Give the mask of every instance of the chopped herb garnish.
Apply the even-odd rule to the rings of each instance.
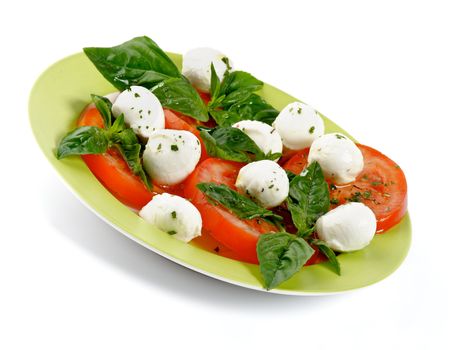
[[[368,199],[370,198],[372,193],[370,192],[372,191],[366,191],[364,192],[363,192],[362,196],[364,197],[362,198]]]
[[[179,149],[177,145],[173,144],[172,146],[171,144],[171,150],[174,151],[178,151],[178,149]]]
[[[134,97],[137,98],[141,97],[140,96],[138,93],[134,93]]]
[[[274,186],[274,184],[271,184],[268,188],[268,189],[272,189]]]
[[[344,136],[339,134],[335,134],[336,138],[339,139],[345,139],[345,137]]]
[[[335,198],[331,199],[330,200],[330,204],[336,205],[339,204],[339,199]]]
[[[171,230],[167,232],[169,235],[175,235],[177,232],[175,230]]]
[[[215,252],[218,253],[220,249],[217,245],[214,249]]]
[[[367,182],[368,178],[368,177],[365,173],[362,177],[362,180],[366,180]]]
[[[143,111],[143,109],[140,109],[138,112],[140,115]]]
[[[334,184],[330,184],[329,188],[331,188],[329,189],[333,191],[337,189],[337,188]]]
[[[147,112],[149,116],[151,114],[151,110],[149,110]]]
[[[309,133],[312,134],[313,134],[315,130],[315,126],[313,126],[309,129]]]
[[[301,114],[302,110],[301,106],[300,108],[299,106],[297,112],[299,114]]]
[[[161,150],[162,146],[161,142],[160,144],[159,142],[157,149],[158,151]]]
[[[378,186],[383,184],[383,183],[379,181],[378,181],[371,182],[371,185],[374,186]]]
[[[177,215],[176,211],[172,211],[171,213],[171,217],[174,219],[178,218],[177,217]]]
[[[353,202],[360,202],[361,200],[361,192],[357,192],[359,191],[355,192],[350,198],[347,198],[348,201]]]

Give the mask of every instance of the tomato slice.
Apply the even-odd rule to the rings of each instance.
[[[183,192],[183,185],[181,184],[174,186],[159,186],[153,182],[153,193],[148,190],[140,179],[133,174],[122,156],[116,149],[112,148],[102,155],[83,155],[82,158],[91,171],[104,186],[120,201],[124,204],[134,209],[139,210],[150,201],[154,194],[166,192],[179,195]],[[82,114],[78,122],[79,127],[87,125],[103,128],[104,124],[102,117],[95,107],[89,106]],[[198,130],[194,127],[188,124],[169,110],[164,110],[165,114],[167,127],[171,129],[184,130],[190,131],[199,136]],[[202,154],[206,154],[206,150],[202,150]]]
[[[372,209],[376,216],[377,220],[377,233],[381,233],[386,231],[398,223],[405,214],[407,209],[407,185],[405,175],[398,165],[389,158],[378,151],[370,147],[358,144],[364,158],[364,168],[353,183],[339,186],[329,183],[331,203],[332,201],[332,208],[350,201],[357,201],[362,202]],[[283,168],[294,173],[299,174],[307,165],[308,148],[299,152],[284,164]]]
[[[145,186],[141,180],[133,174],[121,155],[116,149],[110,149],[105,154],[89,155],[83,155],[82,158],[90,170],[105,187],[120,201],[131,208],[139,210],[150,201],[153,195]],[[103,127],[103,120],[98,110],[94,107],[88,107],[82,114],[78,122],[78,126],[92,126]]]
[[[242,220],[238,218],[227,210],[222,207],[209,202],[205,196],[196,186],[198,183],[209,182],[224,184],[234,189],[234,185],[238,172],[243,164],[213,158],[209,158],[201,163],[185,182],[184,196],[188,199],[196,206],[202,215],[203,223],[203,230],[219,242],[233,251],[237,254],[240,260],[251,263],[258,263],[256,251],[256,245],[260,234],[265,233],[278,231],[277,227],[262,219]]]

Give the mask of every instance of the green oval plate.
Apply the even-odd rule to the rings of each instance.
[[[77,197],[99,216],[125,235],[151,250],[175,262],[206,275],[234,284],[258,290],[263,290],[258,266],[239,262],[216,255],[191,244],[185,244],[158,230],[145,222],[135,213],[116,200],[97,180],[78,156],[58,161],[54,154],[56,145],[64,134],[74,126],[77,117],[89,102],[91,93],[104,95],[115,90],[101,75],[82,52],[66,58],[54,64],[41,75],[33,88],[30,96],[29,109],[31,127],[38,143],[46,157]],[[289,280],[270,292],[286,294],[308,295],[338,293],[367,286],[383,279],[395,271],[406,257],[411,242],[411,229],[409,217],[407,214],[401,223],[384,234],[377,235],[368,247],[360,251],[339,256],[342,269],[342,276],[337,276],[325,263],[306,267]],[[278,109],[295,100],[292,96],[266,84],[261,93],[263,97]],[[327,132],[343,131],[340,127],[324,117]],[[169,54],[177,65],[181,65],[181,55]]]

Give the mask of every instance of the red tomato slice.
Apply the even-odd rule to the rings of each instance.
[[[212,182],[226,185],[234,189],[234,185],[238,172],[243,164],[213,158],[209,158],[200,164],[185,182],[184,196],[192,202],[199,210],[202,216],[203,222],[203,232],[207,240],[212,237],[228,250],[220,249],[217,254],[238,260],[254,264],[258,263],[256,247],[260,234],[278,231],[277,227],[261,219],[245,220],[241,220],[227,210],[217,205],[210,203],[202,192],[196,188],[196,184],[204,182]],[[318,263],[326,260],[322,253],[315,247],[316,251],[306,265]],[[206,244],[200,243],[199,246],[209,246]],[[199,241],[204,240],[201,236]]]
[[[407,185],[405,176],[399,166],[386,156],[374,149],[364,145],[358,144],[364,158],[364,167],[362,172],[358,176],[354,182],[346,185],[337,186],[329,183],[331,202],[332,200],[332,208],[350,201],[358,201],[362,202],[372,209],[376,216],[377,220],[377,233],[382,233],[398,223],[405,214],[407,209]],[[288,170],[294,173],[299,174],[307,165],[308,148],[296,154],[284,165],[284,169]]]
[[[275,226],[261,219],[245,220],[241,220],[227,210],[219,206],[209,202],[205,196],[196,186],[198,183],[209,182],[224,184],[234,189],[234,185],[238,172],[243,164],[213,158],[209,158],[201,163],[185,182],[185,197],[190,200],[198,209],[202,215],[203,223],[203,230],[219,242],[233,251],[239,256],[240,260],[251,263],[258,263],[256,249],[256,245],[260,234],[270,232],[274,232],[278,230]]]
[[[90,170],[97,178],[119,201],[128,206],[135,209],[140,209],[151,200],[153,194],[148,190],[140,179],[132,173],[128,166],[119,152],[115,149],[110,149],[107,153],[99,155],[83,155],[82,158]],[[78,122],[79,127],[87,125],[92,126],[103,127],[104,124],[101,115],[95,107],[88,107],[82,114]]]
[[[182,194],[184,185],[180,184],[175,186],[160,186],[153,184],[153,193],[148,190],[140,179],[132,173],[120,153],[115,149],[110,149],[107,153],[100,155],[83,155],[82,158],[92,172],[107,189],[120,201],[131,208],[139,210],[150,201],[154,194],[159,193],[168,192],[174,194]],[[79,127],[87,125],[103,128],[104,124],[102,117],[95,107],[88,107],[82,114],[78,122]],[[189,131],[199,136],[198,130],[194,127],[188,124],[169,110],[164,110],[166,119],[166,128]],[[206,150],[202,150],[202,156],[206,154]]]

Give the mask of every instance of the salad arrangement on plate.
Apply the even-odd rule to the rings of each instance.
[[[383,154],[367,146],[355,143],[347,136],[340,133],[324,134],[324,118],[318,111],[296,100],[278,112],[258,94],[264,84],[249,73],[234,69],[232,61],[220,52],[207,48],[194,49],[184,54],[181,72],[156,42],[146,37],[137,37],[118,46],[107,48],[85,48],[84,52],[104,77],[119,91],[106,96],[91,95],[92,103],[81,114],[76,128],[63,137],[56,150],[57,158],[80,155],[94,175],[118,200],[138,212],[141,218],[176,239],[200,245],[213,253],[248,263],[259,264],[264,288],[271,289],[290,278],[306,265],[327,261],[336,274],[343,273],[336,255],[363,249],[370,243],[376,233],[384,233],[399,222],[406,212],[407,188],[405,176],[399,166]]]

